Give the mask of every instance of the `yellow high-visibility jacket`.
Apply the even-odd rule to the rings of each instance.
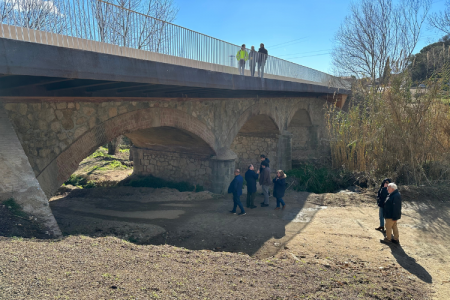
[[[248,54],[247,51],[241,49],[237,52],[236,57],[236,58],[238,61],[242,59],[246,61],[247,61],[249,57],[248,58]]]

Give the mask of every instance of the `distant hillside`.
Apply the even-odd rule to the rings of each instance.
[[[412,74],[412,78],[414,82],[418,84],[424,81],[428,78],[433,75],[435,71],[439,71],[443,64],[450,61],[450,35],[446,35],[438,42],[428,45],[419,51],[420,52],[412,56],[411,60],[410,69]]]

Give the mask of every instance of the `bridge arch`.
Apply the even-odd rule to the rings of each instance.
[[[204,154],[214,155],[216,153],[215,144],[215,137],[211,130],[203,123],[196,118],[180,110],[168,108],[148,108],[122,114],[107,120],[97,125],[80,136],[57,156],[37,177],[38,180],[47,196],[51,195],[75,172],[78,167],[80,162],[95,151],[99,147],[104,144],[121,135],[133,134],[137,132],[145,135],[150,128],[154,130],[150,133],[154,136],[162,133],[173,132],[170,128],[175,129],[179,135],[189,138],[205,146]],[[140,142],[146,143],[141,138]]]

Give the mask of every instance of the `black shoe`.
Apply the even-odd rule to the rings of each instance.
[[[399,244],[399,240],[394,239],[390,240],[393,242],[391,243],[398,244]]]
[[[382,243],[387,244],[393,243],[392,242],[392,241],[386,238],[379,241]]]
[[[230,211],[230,213],[235,214],[237,213],[234,211]]]
[[[263,202],[259,203],[262,205],[265,203]]]
[[[268,207],[270,205],[268,204],[261,204],[261,207]]]
[[[252,206],[249,208],[253,209],[258,207],[257,206]]]
[[[246,215],[246,213],[244,212],[242,212],[237,215],[242,216]]]

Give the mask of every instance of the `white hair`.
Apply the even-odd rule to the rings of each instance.
[[[390,183],[389,182],[388,187],[390,187],[395,190],[399,189],[398,188],[396,184],[394,183]]]

